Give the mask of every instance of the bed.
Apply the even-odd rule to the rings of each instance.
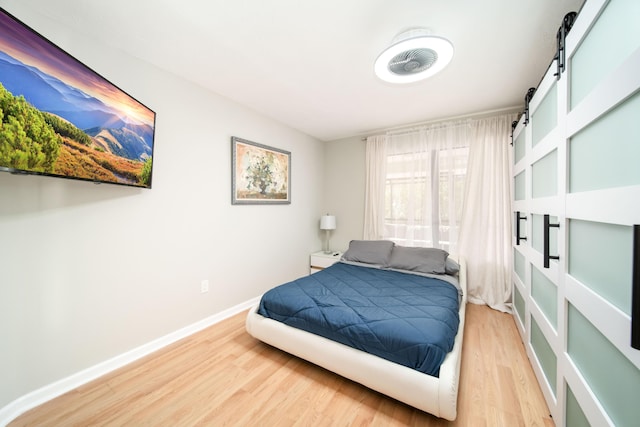
[[[406,248],[387,241],[352,241],[340,262],[319,272],[277,287],[267,292],[249,312],[246,321],[246,329],[249,334],[262,341],[421,410],[448,420],[455,420],[457,413],[457,400],[466,303],[466,265],[463,259],[434,248]],[[372,324],[390,325],[385,332],[373,332],[368,325],[360,326],[358,318],[368,318],[370,313],[382,312],[385,317],[391,306],[398,306],[399,313],[410,313],[398,322],[420,332],[428,332],[426,337],[418,335],[419,344],[403,342],[405,332],[389,320],[372,317]],[[415,289],[421,293],[427,284],[443,294],[436,296],[437,306],[422,319],[415,315],[416,305],[421,312],[433,302],[420,303],[422,295],[412,296],[406,293]],[[439,317],[458,321],[454,331],[450,325],[442,326],[443,330],[452,329],[452,333],[431,343],[424,344],[430,337],[430,331],[438,329]],[[382,282],[380,293],[397,301],[409,301],[405,309],[401,304],[389,304],[378,298],[371,284]],[[391,341],[399,341],[400,351],[390,351],[389,343],[378,343],[386,335],[391,335]],[[340,292],[345,292],[347,303],[355,302],[354,307],[344,308],[342,300],[335,299]],[[363,295],[367,301],[372,300],[379,306],[375,309],[367,307],[361,308]],[[396,287],[401,295],[388,294]],[[300,305],[286,307],[290,301]],[[404,356],[404,349],[413,351]],[[452,306],[452,295],[457,299]],[[365,337],[359,343],[358,336]]]

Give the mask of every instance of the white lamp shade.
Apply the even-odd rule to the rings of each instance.
[[[325,215],[321,217],[320,224],[320,229],[323,230],[332,230],[336,229],[336,217],[332,215]]]

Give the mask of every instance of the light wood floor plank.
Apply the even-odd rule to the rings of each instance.
[[[468,304],[462,359],[457,421],[449,422],[429,415],[260,342],[248,335],[244,329],[245,312],[235,316],[27,412],[12,422],[10,427],[33,426],[223,426],[259,425],[264,426],[425,426],[429,427],[456,426],[490,427],[503,426],[554,426],[511,316],[485,307]]]

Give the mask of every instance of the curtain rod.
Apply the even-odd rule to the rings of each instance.
[[[388,132],[396,132],[401,133],[405,131],[410,132],[415,128],[423,126],[435,125],[439,123],[443,123],[448,121],[457,120],[486,118],[499,115],[512,113],[515,114],[521,112],[522,108],[518,107],[509,107],[507,108],[499,109],[466,115],[455,116],[439,119],[400,126],[381,129],[374,131],[369,135],[361,137],[361,141],[366,141],[368,137],[382,135]]]

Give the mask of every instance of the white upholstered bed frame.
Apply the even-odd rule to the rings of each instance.
[[[434,377],[311,333],[288,326],[278,321],[261,316],[257,313],[258,303],[249,311],[246,321],[246,330],[254,337],[264,342],[308,361],[435,416],[454,421],[457,414],[457,402],[461,357],[467,298],[467,273],[464,258],[456,259],[460,265],[459,280],[463,293],[459,311],[460,322],[453,349],[446,357],[441,366],[439,377]]]

